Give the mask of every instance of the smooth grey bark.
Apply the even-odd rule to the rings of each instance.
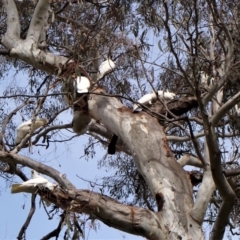
[[[168,146],[165,134],[162,127],[158,123],[156,119],[143,112],[134,114],[120,103],[117,99],[96,95],[91,95],[89,102],[88,100],[89,113],[94,119],[100,121],[124,141],[131,151],[133,158],[138,170],[145,180],[157,202],[160,219],[166,223],[164,225],[178,229],[176,234],[184,239],[194,227],[199,228],[199,226],[188,214],[193,206],[192,195],[192,187],[186,174],[175,160]],[[202,233],[198,232],[195,237],[202,238]],[[169,210],[174,208],[176,211]]]

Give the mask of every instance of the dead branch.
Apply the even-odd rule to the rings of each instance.
[[[18,240],[26,239],[25,238],[26,231],[29,225],[33,215],[35,211],[35,206],[36,208],[35,204],[36,196],[37,196],[36,194],[32,194],[31,201],[31,207],[29,213],[25,222],[21,228],[19,233],[17,237]]]

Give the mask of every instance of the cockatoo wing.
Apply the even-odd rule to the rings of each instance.
[[[99,74],[98,79],[100,79],[105,75],[110,72],[115,68],[115,64],[112,60],[108,58],[108,59],[101,63],[98,70]]]
[[[80,93],[87,93],[91,85],[89,79],[87,77],[81,76],[79,78],[78,76],[76,81],[77,87],[77,92]]]

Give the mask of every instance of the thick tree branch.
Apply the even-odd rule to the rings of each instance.
[[[224,116],[232,107],[240,101],[240,92],[238,93],[228,100],[225,104],[221,106],[219,110],[215,113],[211,120],[212,126],[216,126],[216,125]]]
[[[70,181],[69,182],[65,175],[63,175],[59,172],[51,167],[35,161],[25,156],[24,156],[17,154],[13,154],[5,152],[0,151],[0,161],[2,162],[9,163],[20,164],[24,166],[26,166],[37,171],[38,172],[46,175],[50,177],[56,181],[59,185],[67,189],[76,189]]]
[[[52,1],[46,0],[39,0],[35,9],[30,25],[27,35],[27,39],[32,40],[36,44],[38,43],[41,32],[44,26],[46,16],[48,16],[48,11],[50,7],[50,2]]]
[[[222,170],[221,161],[221,156],[220,151],[218,147],[217,139],[216,135],[215,130],[212,126],[211,128],[209,123],[208,127],[209,131],[207,135],[206,133],[206,138],[208,146],[211,166],[211,169],[214,182],[223,200],[221,207],[219,210],[216,221],[215,222],[212,230],[210,239],[213,240],[218,239],[222,239],[223,236],[225,231],[225,228],[228,222],[229,216],[230,213],[234,204],[235,198],[236,196],[228,182],[223,174]]]
[[[172,100],[165,105],[160,102],[157,102],[150,107],[150,109],[160,114],[165,115],[169,118],[172,119],[173,117],[169,112],[169,111],[173,114],[177,116],[180,116],[188,112],[194,108],[196,108],[198,105],[197,99],[194,97],[183,97],[176,100]]]
[[[224,169],[223,172],[227,177],[231,177],[236,176],[240,174],[240,167],[232,169]]]
[[[215,189],[215,185],[212,178],[212,174],[211,170],[209,166],[208,165],[205,169],[202,182],[200,187],[199,188],[194,206],[191,212],[191,216],[198,222],[201,224],[203,222],[204,216],[205,216],[207,207],[208,207],[209,201],[212,196],[212,194]]]
[[[187,165],[188,165],[201,168],[203,167],[202,163],[200,159],[195,157],[191,155],[185,155],[183,156],[179,159],[177,161],[180,165],[182,167],[186,166]]]
[[[20,40],[20,27],[18,11],[16,7],[15,2],[12,0],[3,0],[3,3],[7,13],[7,31],[4,35],[2,39],[2,42],[6,48],[10,49],[14,47],[18,44],[17,41]]]
[[[106,196],[86,190],[78,190],[70,191],[67,193],[60,190],[62,189],[57,189],[50,193],[48,199],[56,205],[64,209],[68,210],[72,212],[89,214],[93,216],[107,225],[115,228],[135,235],[139,235],[147,238],[152,240],[165,239],[165,234],[167,230],[163,223],[158,221],[156,214],[150,210],[124,205]]]

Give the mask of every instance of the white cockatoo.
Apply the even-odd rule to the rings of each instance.
[[[235,110],[238,116],[240,113],[240,109],[238,104],[235,104]]]
[[[32,120],[28,120],[28,121],[22,123],[17,127],[16,132],[15,144],[19,144],[29,132],[32,124]],[[32,127],[33,131],[33,132],[37,129],[47,124],[47,120],[43,118],[39,118],[37,119],[36,119]]]
[[[86,77],[82,76],[78,76],[76,80],[75,79],[77,92],[81,94],[82,93],[86,93],[88,92],[91,85],[90,80]]]
[[[210,78],[208,74],[203,71],[200,71],[200,77],[201,85],[202,83],[205,87],[210,86],[214,85],[213,84],[213,82],[214,78],[212,77]]]
[[[145,95],[137,101],[139,103],[145,105],[153,105],[151,104],[157,100],[157,96],[155,92],[153,92]],[[168,91],[168,90],[165,92],[161,90],[158,90],[157,93],[160,99],[170,100],[174,99],[176,95],[173,93]],[[138,107],[137,103],[136,105],[135,103],[133,106],[133,111],[135,111]]]
[[[103,62],[101,63],[98,69],[98,80],[105,76],[106,74],[111,72],[115,67],[115,63],[109,58],[108,58]]]
[[[29,180],[22,183],[16,184],[12,184],[11,187],[11,192],[12,194],[24,192],[28,193],[32,193],[33,194],[37,192],[37,187],[40,186],[47,189],[52,190],[54,189],[55,185],[51,183],[46,179],[39,175],[38,174],[35,170],[32,170],[32,178]]]

